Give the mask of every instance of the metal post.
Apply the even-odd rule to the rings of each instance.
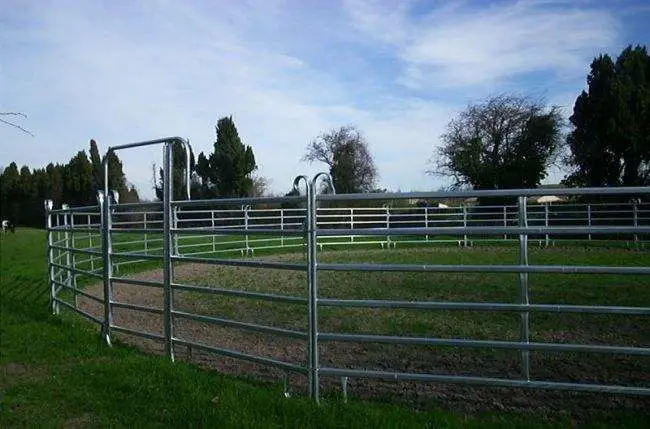
[[[506,228],[507,226],[507,205],[504,205],[503,208],[503,227]],[[504,240],[507,241],[507,234],[504,234]]]
[[[591,226],[591,204],[587,204],[587,225],[590,226]],[[590,233],[588,238],[591,242],[591,235]]]
[[[354,208],[350,208],[350,229],[354,230]],[[350,242],[353,243],[354,243],[354,235],[353,233],[350,237]]]
[[[172,145],[167,142],[164,145],[164,162],[163,205],[163,265],[164,327],[165,349],[166,355],[174,362],[174,358],[172,340],[173,336],[172,329],[172,292],[171,288],[172,274],[172,266],[171,255],[172,249],[171,230],[172,216],[173,216],[171,204],[172,184],[172,180],[171,174],[173,166]]]
[[[89,243],[88,247],[90,250],[94,250],[93,247],[93,242],[92,238],[93,234],[90,230],[91,226],[91,217],[90,213],[87,217],[87,222],[89,230],[88,235]],[[91,272],[94,272],[94,262],[95,256],[90,254],[90,258]]]
[[[242,207],[244,218],[244,228],[247,232],[248,229],[249,223],[249,212],[250,206],[246,205]],[[246,255],[248,255],[250,249],[249,246],[249,235],[245,233],[245,247]]]
[[[64,235],[66,263],[66,282],[65,282],[68,287],[72,287],[72,280],[71,261],[70,242],[70,238],[68,216],[68,212],[63,212],[64,231]],[[62,204],[62,210],[69,210],[69,204]]]
[[[280,211],[280,227],[281,231],[285,230],[284,229],[284,209],[281,208]],[[284,235],[282,231],[281,233],[280,240],[281,247],[285,246],[284,245]]]
[[[390,236],[388,231],[390,230],[390,206],[388,205],[384,205],[384,206],[386,213],[386,227],[387,231],[386,242],[386,247],[389,248],[391,243]]]
[[[545,204],[544,207],[545,223],[545,227],[548,227],[549,225],[549,208],[548,204]],[[547,248],[549,245],[549,235],[548,232],[545,236],[545,244]]]
[[[636,197],[633,201],[633,225],[635,228],[638,227],[638,211],[637,200]],[[638,242],[638,235],[634,233],[634,243]]]
[[[525,305],[529,305],[528,280],[528,273],[519,273],[519,303]],[[529,311],[522,311],[520,314],[520,342],[529,343],[530,338],[529,327]],[[519,234],[520,248],[520,265],[524,266],[528,265],[528,234]],[[528,228],[526,200],[526,196],[520,196],[518,201],[519,215],[519,226],[523,228]],[[529,381],[530,379],[530,355],[528,350],[521,351],[522,377]]]
[[[110,229],[111,224],[110,209],[110,198],[105,195],[103,191],[98,191],[98,201],[101,212],[100,222],[101,224],[102,244],[103,276],[104,310],[104,320],[102,330],[102,335],[108,345],[112,345],[110,336],[112,321],[112,308],[111,304],[112,298],[112,289],[111,285],[112,273]]]
[[[54,282],[55,272],[55,268],[53,265],[54,251],[52,247],[53,243],[53,233],[51,230],[52,226],[52,216],[51,211],[53,207],[53,200],[45,200],[44,202],[46,217],[47,245],[48,269],[48,274],[51,290],[51,294],[50,298],[52,311],[54,315],[59,314],[59,304],[55,301],[57,290]]]
[[[179,255],[179,243],[178,245],[179,238],[177,234],[174,234],[173,239],[174,253],[175,255]],[[174,207],[173,210],[173,228],[177,228],[178,226],[178,207]]]
[[[214,229],[215,227],[215,214],[214,210],[212,210],[210,211],[211,215],[211,219],[212,235],[212,250],[214,254],[216,251],[216,238]]]
[[[78,308],[78,304],[77,281],[77,275],[73,270],[72,275],[72,284],[74,296],[74,300],[75,308]],[[76,234],[72,233],[70,239],[70,244],[72,249],[75,249],[75,235]],[[74,214],[70,212],[70,228],[74,231]],[[71,256],[72,256],[72,267],[76,269],[76,252],[73,252]]]
[[[312,180],[311,183],[307,182],[307,198],[308,252],[309,306],[309,342],[308,346],[309,354],[309,385],[310,395],[318,404],[320,401],[319,395],[318,330],[318,290],[317,237],[317,220],[316,185],[319,178],[323,177],[327,179],[331,193],[335,193],[331,178],[327,173],[317,173]],[[300,180],[297,177],[295,184]]]
[[[424,223],[425,228],[427,228],[429,227],[428,216],[428,207],[424,207],[424,213],[425,225]],[[429,240],[429,236],[427,233],[425,236],[425,242],[428,242]]]
[[[145,232],[144,235],[144,253],[147,254],[148,254],[148,236],[147,232]],[[143,227],[146,231],[147,228],[147,212],[144,212],[143,217]]]
[[[467,207],[465,206],[463,206],[463,227],[466,228],[467,228]],[[464,238],[463,242],[465,248],[466,247],[468,246],[468,238],[467,234],[464,234]]]

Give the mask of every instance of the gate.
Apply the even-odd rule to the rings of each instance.
[[[185,175],[187,200],[173,201],[172,145],[183,145],[189,162],[189,142],[176,137],[112,147],[106,153],[151,145],[163,145],[164,166],[163,202],[120,204],[118,193],[109,191],[107,160],[104,156],[104,190],[99,192],[97,206],[54,209],[50,200],[45,203],[52,310],[57,315],[63,305],[100,325],[103,337],[108,344],[116,333],[136,336],[164,344],[164,352],[172,361],[181,349],[188,358],[197,350],[272,367],[283,373],[286,387],[290,373],[307,377],[309,395],[318,402],[323,378],[338,380],[346,396],[349,378],[597,392],[650,396],[650,382],[644,374],[622,383],[544,380],[534,376],[532,353],[616,355],[638,360],[647,370],[650,357],[650,337],[631,344],[582,343],[532,340],[531,317],[557,314],[632,317],[649,327],[650,302],[633,305],[537,303],[531,298],[531,275],[563,275],[622,276],[650,284],[650,268],[645,250],[650,234],[650,187],[554,189],[553,194],[566,197],[610,196],[620,200],[614,203],[531,204],[528,198],[548,194],[548,189],[368,194],[317,194],[321,179],[333,190],[328,174],[321,173],[312,178],[298,175],[293,185],[299,196],[193,200],[189,199],[189,171]],[[322,295],[318,282],[330,273],[376,273],[485,275],[510,274],[516,276],[516,302],[453,301],[440,299],[342,298]],[[517,315],[516,338],[507,340],[340,332],[318,327],[325,311],[352,310],[503,313]],[[460,350],[477,349],[488,355],[503,351],[517,353],[517,370],[508,377],[477,375],[437,372],[431,367],[427,372],[320,364],[326,346],[333,343],[351,344],[366,352],[365,344],[427,347],[437,353],[449,349]],[[485,243],[515,247],[517,261],[511,264],[342,262],[323,260],[320,253],[328,248],[375,248],[390,252],[410,246],[458,246],[457,252]],[[600,238],[621,247],[639,249],[639,262],[631,266],[547,264],[531,263],[530,249],[551,247],[564,241],[594,243]],[[185,305],[184,296],[209,297],[211,304],[230,299],[294,306],[306,318],[289,327],[218,315]],[[255,289],[265,278],[244,291],[226,283],[222,272],[215,271],[218,285],[199,285],[183,267],[236,267],[247,270],[280,270],[284,275],[303,279],[303,290],[290,294]],[[256,336],[257,345],[274,335],[292,343],[298,352],[269,358],[247,343],[238,348],[218,342],[223,338],[213,334],[196,335],[199,325],[239,330]],[[511,196],[517,203],[503,206],[405,207],[402,201],[482,198]],[[124,302],[115,291],[123,286],[151,290],[151,303]],[[121,322],[123,312],[138,312],[152,329]],[[270,261],[264,254],[276,255],[278,250],[301,249],[297,257]],[[137,277],[138,266],[159,269],[163,276],[151,279]],[[87,286],[102,280],[102,294],[89,293]]]

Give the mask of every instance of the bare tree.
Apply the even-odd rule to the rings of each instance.
[[[0,123],[16,128],[25,133],[31,135],[29,136],[35,137],[31,132],[19,125],[14,122],[9,120],[3,119],[3,117],[21,117],[26,119],[28,117],[24,113],[16,112],[0,112]]]
[[[254,174],[251,179],[252,179],[252,192],[251,197],[259,197],[263,196],[267,193],[269,185],[269,181],[266,177],[256,174]]]
[[[367,142],[359,130],[352,126],[343,126],[320,135],[308,145],[306,154],[302,160],[311,162],[320,161],[329,166],[334,186],[338,193],[348,193],[369,192],[374,189],[378,174],[372,157],[369,151]]]
[[[548,108],[541,102],[518,96],[499,95],[489,98],[481,103],[470,106],[448,124],[446,133],[441,136],[442,145],[437,152],[438,158],[431,161],[433,168],[428,174],[454,178],[456,188],[469,187],[480,189],[534,188],[546,175],[546,169],[556,155],[561,142],[561,133],[562,119],[556,107]]]

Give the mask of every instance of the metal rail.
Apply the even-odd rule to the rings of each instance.
[[[109,192],[107,179],[95,207],[53,209],[52,202],[46,202],[47,252],[52,311],[57,315],[62,305],[101,325],[104,338],[110,344],[112,333],[136,335],[164,342],[166,355],[173,360],[176,347],[186,347],[308,375],[308,395],[319,402],[321,376],[343,377],[342,387],[347,394],[347,377],[355,377],[594,392],[650,396],[650,386],[567,383],[534,379],[530,352],[617,354],[645,358],[650,356],[649,344],[579,344],[536,341],[531,334],[531,319],[540,313],[650,318],[650,306],[536,303],[531,274],[598,276],[610,275],[650,276],[650,265],[646,259],[633,266],[581,265],[532,263],[528,253],[533,246],[549,247],[562,243],[603,243],[642,250],[650,241],[650,204],[636,199],[617,203],[561,204],[555,205],[531,203],[528,197],[552,194],[567,196],[650,196],[650,187],[623,188],[539,189],[335,195],[329,176],[322,173],[312,178],[298,176],[293,184],[299,196],[172,201],[172,144],[182,144],[189,158],[189,143],[177,137],[111,147],[104,158],[105,168],[109,152],[163,143],[163,202],[119,204],[118,193]],[[514,302],[469,302],[423,299],[341,299],[320,296],[319,275],[331,271],[414,273],[515,273],[517,297]],[[328,367],[319,364],[323,341],[431,346],[491,350],[515,350],[519,360],[520,377],[514,379]],[[515,327],[518,333],[513,341],[339,332],[327,332],[319,327],[321,309],[370,309],[394,310],[459,311],[519,313]],[[387,250],[400,246],[472,246],[478,243],[504,243],[511,246],[515,258],[511,265],[321,262],[318,252],[329,246],[373,246]],[[243,290],[232,284],[204,285],[176,278],[175,267],[182,263],[243,269],[281,270],[307,273],[304,294],[293,295],[253,289]],[[192,294],[299,307],[306,313],[304,331],[181,309],[174,301],[174,294]],[[217,337],[212,344],[199,343],[174,327],[180,322],[199,323],[287,338],[304,343],[306,352],[302,364],[236,351],[222,345]],[[454,199],[464,200],[471,197],[512,197],[518,204],[490,206],[415,207],[398,205],[399,200]],[[162,315],[161,335],[116,325],[113,319],[114,308]],[[114,289],[121,284],[163,289],[162,305],[158,307],[114,300]],[[144,280],[116,274],[123,265],[142,264],[142,269],[162,263],[162,281]],[[257,253],[298,248],[305,252],[286,260],[250,259]],[[98,278],[103,279],[103,297],[86,293],[82,287]],[[78,299],[103,303],[103,315],[96,315],[79,305]],[[364,207],[336,207],[351,201],[366,203]],[[330,193],[318,194],[321,178],[329,187]]]

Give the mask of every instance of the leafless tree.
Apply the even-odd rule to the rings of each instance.
[[[17,117],[26,119],[28,117],[24,113],[16,112],[0,112],[0,123],[16,128],[25,133],[33,137],[35,136],[29,131],[23,127],[12,121],[3,118],[6,117]]]
[[[320,161],[329,166],[334,186],[338,193],[348,193],[369,192],[374,189],[378,174],[372,157],[368,149],[367,141],[359,130],[352,126],[342,126],[320,135],[308,145],[306,154],[302,160],[311,162]]]

